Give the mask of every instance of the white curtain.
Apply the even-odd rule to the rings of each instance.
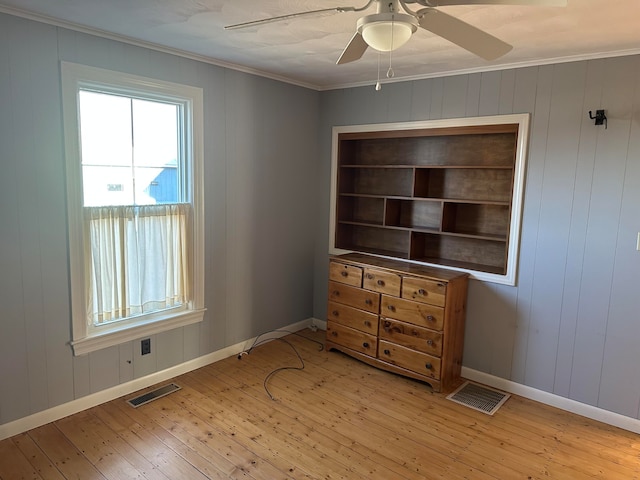
[[[84,232],[87,311],[88,325],[97,325],[185,304],[190,300],[190,264],[188,256],[190,241],[190,204],[168,204],[164,205],[89,207],[84,208]]]

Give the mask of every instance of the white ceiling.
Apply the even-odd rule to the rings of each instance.
[[[374,84],[377,76],[378,54],[370,48],[358,62],[336,66],[336,60],[354,32],[357,19],[364,14],[375,13],[374,7],[359,13],[351,12],[300,18],[234,31],[225,31],[222,26],[271,16],[338,6],[364,6],[365,0],[0,0],[0,11],[149,46],[156,46],[213,63],[252,72],[321,90],[354,85]],[[444,11],[488,32],[513,45],[513,50],[498,60],[488,62],[420,28],[406,45],[393,53],[392,63],[396,81],[527,65],[640,53],[640,0],[568,0],[568,7],[496,6],[463,6],[441,7]],[[389,55],[381,55],[383,79],[388,66]]]

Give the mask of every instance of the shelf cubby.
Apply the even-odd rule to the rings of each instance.
[[[381,255],[407,259],[409,257],[410,241],[411,231],[406,229],[391,229],[374,227],[370,226],[346,223],[341,223],[337,233],[336,246],[341,249],[365,252]]]
[[[415,197],[492,202],[501,202],[508,204],[511,198],[513,175],[513,168],[417,168],[415,178]]]
[[[447,232],[479,237],[490,237],[506,241],[508,237],[509,227],[509,205],[474,203],[461,203],[445,202],[444,205],[442,219],[442,231]]]
[[[341,222],[361,223],[375,225],[383,225],[384,221],[384,211],[385,199],[381,197],[366,197],[354,195],[341,195],[338,201],[338,220]]]
[[[413,168],[381,168],[353,167],[352,166],[340,168],[339,179],[339,193],[368,195],[389,196],[412,196],[414,176]]]
[[[403,227],[413,229],[440,231],[442,220],[442,202],[418,200],[406,199],[387,199],[385,213],[385,225],[392,226]]]
[[[459,236],[439,235],[417,232],[412,232],[410,259],[430,263],[436,263],[448,266],[484,271],[492,273],[498,273],[504,271],[506,260],[505,242]]]

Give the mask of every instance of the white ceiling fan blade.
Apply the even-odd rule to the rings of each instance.
[[[360,33],[357,30],[343,51],[336,63],[339,65],[351,62],[360,59],[368,47],[368,45]]]
[[[424,4],[426,3],[430,6],[434,7],[456,5],[517,5],[540,6],[555,6],[562,7],[567,6],[567,0],[426,0],[426,2],[418,2]]]
[[[435,9],[429,8],[418,12],[419,20],[419,25],[423,28],[487,60],[493,60],[509,52],[513,47],[499,39],[475,27],[452,16]]]
[[[224,27],[225,30],[233,30],[256,26],[304,16],[313,15],[319,15],[329,13],[353,11],[356,11],[355,7],[333,7],[335,8],[330,8],[300,12],[284,15],[277,16],[251,21],[230,25]]]

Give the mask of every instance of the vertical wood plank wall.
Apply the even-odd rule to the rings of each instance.
[[[311,317],[326,318],[331,126],[529,112],[532,118],[517,287],[471,281],[464,358],[465,366],[635,418],[640,417],[640,325],[639,313],[640,253],[635,250],[640,221],[640,57],[633,56],[437,78],[385,85],[379,93],[369,87],[317,92],[138,47],[0,14],[0,283],[0,425],[203,355],[268,330]],[[80,357],[72,357],[70,346],[67,236],[59,71],[60,59],[203,87],[205,96],[206,314],[204,323],[152,336],[152,354],[142,357],[138,340]],[[608,128],[593,126],[588,110],[607,109]]]
[[[0,14],[0,279],[0,425],[89,394],[190,360],[272,329],[311,318],[313,300],[314,226],[317,200],[307,192],[316,184],[313,175],[317,162],[318,92],[154,51],[6,15]],[[203,323],[151,336],[152,353],[141,357],[139,340],[74,358],[69,345],[70,327],[64,161],[59,62],[68,61],[202,87],[205,101],[206,316]]]
[[[613,58],[438,78],[385,85],[377,93],[372,86],[322,92],[319,141],[322,161],[318,177],[326,187],[330,182],[331,126],[516,113],[532,113],[518,278],[516,287],[470,281],[464,362],[467,367],[634,418],[640,417],[640,293],[640,253],[635,248],[640,225],[640,56]],[[326,290],[329,208],[329,187],[322,189],[317,237],[322,240],[316,251],[315,294],[315,318],[326,318]],[[587,112],[602,108],[606,110],[609,128],[594,125]],[[401,75],[401,65],[396,66],[396,76]]]

